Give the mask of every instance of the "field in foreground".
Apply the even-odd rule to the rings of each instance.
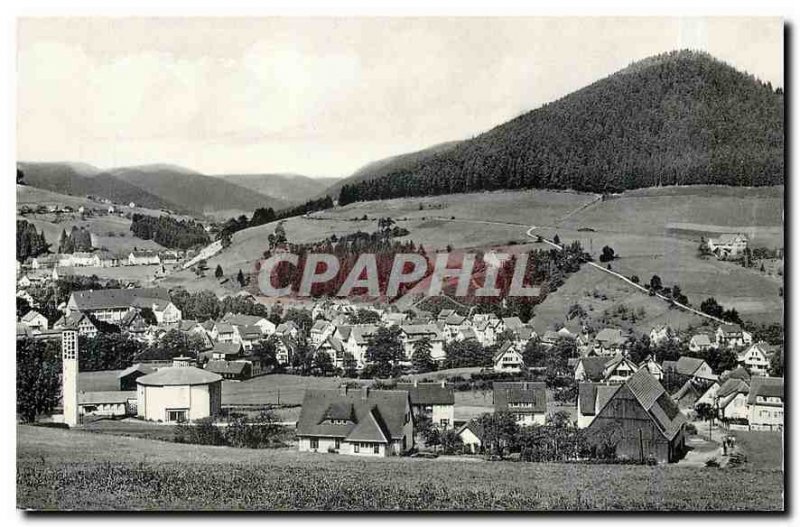
[[[779,470],[627,466],[474,462],[401,458],[362,459],[324,454],[301,454],[289,449],[264,451],[172,444],[140,439],[25,426],[17,426],[17,507],[30,509],[121,510],[381,510],[782,510],[783,475]]]

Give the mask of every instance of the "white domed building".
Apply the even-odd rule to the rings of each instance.
[[[217,374],[188,365],[184,362],[175,361],[174,365],[137,378],[137,415],[147,420],[173,423],[191,421],[219,415],[221,406],[222,377]]]

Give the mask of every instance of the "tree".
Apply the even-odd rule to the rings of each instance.
[[[17,169],[16,180],[16,184],[20,185],[24,185],[26,184],[24,180],[24,172],[18,168]]]
[[[135,359],[145,348],[143,344],[130,338],[126,335],[120,333],[100,332],[93,338],[80,337],[80,344],[79,366],[81,371],[95,371],[124,369],[132,365]]]
[[[702,312],[715,317],[720,318],[722,317],[724,311],[722,306],[717,302],[715,298],[710,297],[701,302],[700,309]]]
[[[395,370],[397,363],[405,358],[405,354],[403,345],[400,339],[400,328],[396,326],[389,327],[381,327],[377,329],[370,340],[366,353],[367,360],[370,364],[372,373],[376,376],[383,378],[390,377]]]
[[[46,242],[44,232],[38,232],[35,226],[25,220],[17,220],[16,225],[16,255],[18,261],[23,262],[27,259],[38,256],[47,252],[50,246]]]
[[[578,303],[574,303],[569,307],[567,314],[567,320],[571,320],[577,318],[581,320],[587,317],[588,315],[585,309]]]
[[[246,281],[243,273],[241,269],[239,269],[237,276],[237,280],[241,287],[243,287],[246,285]]]
[[[316,375],[326,376],[333,372],[335,368],[332,360],[329,354],[324,351],[317,351],[314,356],[313,363],[313,370]]]
[[[658,275],[654,275],[651,277],[650,284],[650,289],[657,292],[658,291],[662,289],[662,283],[661,279]]]
[[[19,417],[25,422],[34,422],[39,414],[51,412],[59,401],[61,384],[60,376],[61,372],[60,347],[58,343],[29,339],[17,340],[16,349],[16,410]]]
[[[547,351],[541,343],[531,338],[527,343],[523,352],[523,358],[525,365],[529,368],[544,367],[547,356]]]
[[[278,366],[276,345],[274,336],[269,338],[260,340],[258,342],[254,343],[251,349],[251,354],[261,362],[262,369],[276,368]]]
[[[202,340],[199,336],[183,332],[177,329],[170,329],[162,338],[151,345],[147,352],[148,358],[167,360],[179,356],[197,357],[198,353],[204,349],[204,344]]]
[[[426,373],[434,370],[436,366],[431,356],[432,346],[430,339],[426,337],[415,342],[413,345],[412,364],[415,370],[420,373]]]
[[[783,377],[784,373],[783,346],[781,346],[775,351],[770,360],[769,375],[775,377]]]
[[[377,324],[380,320],[380,314],[375,311],[370,309],[360,308],[356,312],[349,315],[349,320],[350,324],[354,325],[373,324]]]
[[[506,411],[499,411],[492,414],[489,413],[483,414],[478,418],[477,424],[483,431],[483,445],[487,452],[491,454],[502,456],[505,450],[514,444],[519,428],[512,414]]]
[[[599,258],[600,262],[609,262],[616,258],[615,251],[611,247],[606,245],[602,249],[601,254]]]
[[[305,338],[299,338],[294,342],[293,351],[291,355],[291,363],[293,368],[302,375],[309,375],[314,365],[314,353]]]
[[[560,239],[558,235],[556,234],[553,239],[553,243],[557,244],[555,245],[560,245]]]
[[[215,270],[215,277],[218,279],[222,278],[224,273],[222,268],[221,265],[218,264]]]
[[[353,378],[357,377],[357,362],[353,355],[349,352],[345,352],[343,356],[343,376],[349,378]]]
[[[463,442],[461,438],[454,429],[450,428],[441,432],[439,440],[443,454],[451,454],[462,451],[463,446]]]

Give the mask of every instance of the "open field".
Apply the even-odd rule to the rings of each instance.
[[[466,463],[458,459],[360,458],[322,454],[301,454],[292,449],[252,450],[165,443],[143,439],[23,426],[17,426],[17,504],[18,508],[80,510],[190,510],[650,510],[782,510],[782,473],[777,470],[735,469],[728,470],[687,468],[672,466],[648,467],[638,466],[495,462]]]
[[[747,464],[751,466],[768,469],[782,469],[783,465],[783,436],[781,432],[758,431],[736,431],[732,432],[736,439],[736,446],[747,456]]]

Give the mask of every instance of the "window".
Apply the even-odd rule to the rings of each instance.
[[[375,454],[379,454],[380,452],[380,446],[379,444],[375,444],[373,448],[373,453]]]
[[[335,450],[339,450],[341,445],[341,440],[337,438],[334,442],[334,448]]]
[[[167,410],[167,422],[176,422],[181,423],[187,420],[187,409],[181,409],[179,410]]]
[[[353,445],[353,449],[354,453],[359,453],[360,451],[360,444],[358,443],[354,443]]]
[[[319,441],[317,438],[314,438],[310,439],[310,448],[314,449],[318,449],[319,447]]]

